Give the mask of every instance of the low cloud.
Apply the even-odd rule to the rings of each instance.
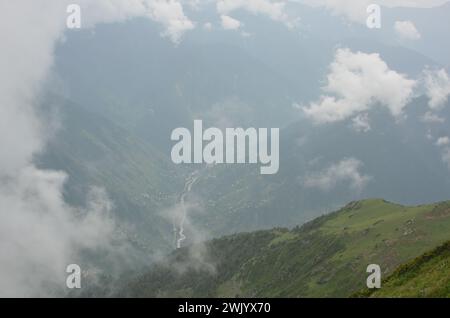
[[[425,84],[426,94],[429,99],[429,108],[434,111],[442,109],[448,101],[450,94],[450,78],[448,74],[444,68],[440,70],[427,70],[424,72],[425,76]]]
[[[401,38],[409,40],[419,40],[421,37],[421,35],[412,21],[397,21],[394,26],[395,31]]]
[[[436,140],[435,145],[441,149],[442,153],[442,160],[447,166],[450,170],[450,138],[446,136],[442,137],[441,137]]]
[[[369,115],[366,113],[358,115],[352,120],[352,127],[355,131],[360,132],[368,132],[372,129],[371,128],[370,122]]]
[[[222,15],[221,18],[221,23],[222,27],[226,30],[236,30],[240,28],[241,26],[241,22],[238,20],[226,15]]]
[[[298,22],[298,18],[293,18],[289,16],[285,7],[287,3],[282,1],[260,0],[219,0],[217,3],[217,10],[220,15],[226,15],[237,10],[245,10],[250,13],[256,15],[262,15],[267,17],[275,21],[281,22],[289,28],[295,28]]]
[[[212,23],[208,22],[207,22],[203,24],[203,29],[208,30],[206,31],[210,31],[214,28],[213,27]]]
[[[49,118],[42,118],[36,101],[53,65],[54,49],[58,41],[62,40],[66,29],[67,5],[73,3],[67,0],[59,1],[46,0],[36,1],[0,1],[0,10],[3,14],[0,20],[0,36],[3,42],[0,64],[0,146],[5,150],[0,157],[0,286],[0,296],[61,296],[65,291],[65,270],[67,265],[82,260],[81,255],[87,250],[103,259],[113,252],[120,251],[122,242],[116,242],[121,236],[116,234],[117,226],[110,216],[111,204],[102,191],[94,190],[85,209],[72,207],[65,203],[63,197],[64,182],[68,177],[64,172],[39,170],[33,163],[34,156],[44,150],[49,134],[47,127],[52,126]],[[177,42],[184,31],[192,27],[183,13],[178,0],[103,0],[93,1],[81,0],[77,2],[82,8],[82,28],[89,28],[97,24],[122,21],[139,16],[154,20],[166,26],[165,35]]]
[[[448,137],[441,137],[436,141],[436,145],[439,146],[446,146],[450,144],[450,138]]]
[[[316,188],[325,191],[329,191],[336,187],[340,183],[348,183],[351,189],[358,192],[362,191],[371,179],[370,176],[362,174],[360,171],[363,165],[362,162],[354,158],[348,158],[331,165],[324,170],[307,176],[304,182],[304,186],[307,188]]]
[[[98,0],[94,1],[90,0],[80,0],[75,3],[80,4],[82,16],[82,28],[91,28],[100,23],[105,23],[122,22],[137,17],[146,17],[162,25],[166,29],[162,32],[162,36],[167,37],[175,43],[179,42],[184,33],[194,28],[195,24],[185,15],[182,3],[178,0]],[[67,0],[62,0],[58,5],[61,7],[60,16],[64,18],[65,8],[69,4],[74,2]],[[58,15],[51,18],[58,19]],[[54,2],[50,5],[54,6]],[[48,2],[49,0],[43,1]]]
[[[187,257],[182,259],[182,261],[171,264],[170,263],[164,264],[169,268],[174,269],[181,273],[191,270],[205,270],[211,273],[215,273],[215,266],[211,261],[208,249],[205,243],[210,236],[208,232],[204,229],[200,229],[193,220],[195,216],[204,213],[203,202],[199,197],[186,193],[185,200],[184,198],[178,203],[165,210],[160,211],[159,215],[165,220],[172,225],[173,243],[173,248],[187,248]],[[167,258],[162,260],[166,262],[171,258]]]
[[[175,0],[155,0],[147,2],[150,10],[149,14],[150,18],[164,25],[165,31],[161,34],[168,37],[175,43],[179,43],[181,38],[184,33],[195,28],[194,24],[185,14],[182,6],[180,2]]]
[[[299,2],[314,7],[323,7],[329,10],[336,15],[341,15],[347,17],[351,22],[365,23],[368,16],[367,11],[368,6],[374,3],[373,0],[289,0],[292,2]],[[386,7],[424,8],[429,8],[438,7],[450,1],[448,0],[380,0],[375,2],[380,5]]]
[[[430,111],[424,114],[421,119],[422,121],[422,122],[430,124],[440,124],[445,122],[446,120],[445,118],[438,115]]]
[[[230,98],[214,104],[213,104],[210,110],[201,112],[196,114],[196,118],[202,119],[209,125],[224,130],[231,127],[250,127],[254,123],[253,121],[256,116],[254,109],[247,104],[237,98]]]
[[[92,192],[86,209],[76,209],[67,205],[62,198],[62,192],[66,175],[60,172],[48,171],[42,171],[31,166],[21,170],[15,177],[4,181],[0,187],[0,199],[2,206],[0,213],[0,277],[0,297],[11,297],[54,296],[64,294],[67,290],[65,288],[66,266],[72,263],[87,264],[80,256],[83,251],[88,250],[92,252],[102,253],[106,257],[114,255],[119,246],[113,247],[115,240],[121,247],[124,243],[115,237],[116,225],[110,215],[111,205],[108,199],[102,191],[96,189]],[[118,262],[113,256],[112,262]]]
[[[450,171],[450,148],[447,147],[444,151],[442,155],[442,159],[443,161],[447,166]]]
[[[416,82],[407,78],[406,76],[391,70],[378,54],[368,54],[360,52],[354,53],[348,49],[337,49],[334,62],[330,65],[330,72],[327,77],[327,85],[322,89],[329,94],[320,96],[320,100],[302,108],[304,114],[318,124],[329,123],[345,120],[362,112],[366,112],[375,106],[381,106],[387,108],[394,117],[399,118],[403,113],[404,109],[413,96],[413,92]]]

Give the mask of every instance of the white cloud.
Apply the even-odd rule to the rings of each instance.
[[[0,211],[0,275],[0,297],[56,296],[62,294],[53,294],[65,291],[65,267],[72,263],[80,264],[83,269],[87,269],[79,254],[85,250],[101,253],[110,253],[122,245],[119,238],[116,239],[120,244],[113,248],[112,243],[116,240],[115,225],[109,215],[110,204],[107,198],[97,192],[91,200],[87,211],[75,209],[67,205],[62,198],[62,188],[66,177],[64,173],[48,171],[41,171],[31,166],[20,170],[15,177],[8,182],[2,184],[0,188],[0,200],[2,204]],[[111,259],[115,264],[118,259]]]
[[[450,168],[450,148],[446,148],[442,156],[442,159],[445,164],[447,164],[449,170]]]
[[[208,31],[212,30],[213,28],[213,27],[212,23],[208,22],[206,23],[204,23],[203,28]]]
[[[441,137],[436,141],[436,145],[440,147],[442,146],[446,146],[450,144],[450,140],[449,137]]]
[[[426,93],[430,100],[429,103],[429,107],[433,110],[438,110],[443,108],[447,102],[450,95],[450,79],[445,69],[442,69],[437,71],[425,70],[425,85]]]
[[[217,10],[220,15],[227,15],[232,12],[241,9],[245,10],[255,15],[259,15],[260,14],[266,16],[275,21],[284,23],[287,27],[292,28],[296,26],[298,22],[298,18],[291,18],[287,13],[285,7],[286,3],[281,1],[261,0],[218,0],[217,5]]]
[[[406,7],[417,8],[429,8],[438,7],[450,1],[450,0],[382,0],[378,2],[383,6],[390,7],[403,7],[408,8]]]
[[[222,27],[226,30],[236,30],[240,28],[241,26],[241,22],[231,17],[226,15],[222,15],[221,17],[221,21]]]
[[[184,33],[194,28],[194,23],[185,15],[182,4],[179,0],[98,0],[94,1],[90,0],[80,0],[76,2],[81,6],[82,12],[82,27],[89,28],[99,23],[108,23],[125,21],[135,17],[147,17],[154,21],[163,25],[165,29],[162,35],[171,39],[174,43],[178,43]],[[61,9],[74,1],[64,0],[60,2]]]
[[[354,158],[348,158],[332,165],[326,169],[313,175],[307,176],[304,182],[304,186],[308,188],[317,188],[324,191],[328,191],[332,189],[342,182],[348,182],[352,190],[357,191],[362,191],[371,179],[370,176],[362,174],[360,170],[363,165],[362,162]]]
[[[409,21],[397,21],[394,26],[394,28],[397,34],[401,37],[408,40],[417,40],[421,38],[421,35],[415,26],[413,22]]]
[[[313,7],[324,7],[329,10],[336,15],[343,15],[352,21],[358,22],[362,23],[366,21],[367,17],[367,7],[374,2],[366,0],[300,0],[298,1]]]
[[[306,4],[313,7],[324,7],[329,10],[334,14],[338,15],[342,15],[346,17],[351,21],[365,24],[368,15],[366,10],[370,4],[376,3],[385,7],[400,7],[423,8],[428,8],[437,7],[448,2],[449,0],[381,0],[377,1],[369,0],[291,0],[291,2],[298,2]]]
[[[0,37],[2,41],[2,52],[0,60],[0,145],[3,150],[0,159],[0,260],[0,296],[48,296],[48,287],[65,285],[65,266],[79,260],[79,252],[85,248],[94,252],[102,248],[109,248],[109,244],[116,238],[114,222],[108,216],[110,205],[105,196],[96,195],[89,201],[87,210],[81,210],[68,206],[63,199],[62,188],[67,176],[61,172],[38,170],[33,163],[34,156],[45,147],[48,132],[45,128],[50,124],[38,114],[35,102],[52,66],[55,44],[64,37],[67,16],[66,7],[73,2],[68,0],[56,1],[49,0],[33,1],[0,1]],[[177,1],[143,0],[100,0],[96,1],[78,0],[82,10],[82,27],[92,27],[96,24],[122,21],[138,16],[151,18],[166,26],[166,35],[176,42],[183,31],[189,26]]]
[[[355,131],[360,132],[369,132],[371,129],[370,121],[369,116],[367,113],[363,113],[365,114],[360,114],[353,118],[352,121],[352,127]]]
[[[331,64],[330,71],[327,77],[327,84],[323,89],[332,95],[323,95],[318,102],[314,102],[308,107],[302,108],[307,117],[311,118],[317,123],[330,123],[344,120],[361,112],[368,111],[372,106],[379,105],[388,108],[393,116],[399,117],[403,114],[403,110],[412,97],[413,92],[416,82],[403,75],[391,70],[378,54],[368,54],[360,52],[354,53],[347,49],[338,49],[336,53],[334,62]]]
[[[443,123],[447,120],[446,119],[433,113],[434,112],[427,112],[422,116],[421,120],[426,123],[432,124],[433,123]]]
[[[168,36],[173,42],[178,43],[180,40],[182,35],[187,31],[194,29],[195,25],[184,13],[183,8],[180,2],[176,0],[152,0],[147,2],[150,10],[149,15],[152,19],[164,25],[166,29],[163,33],[164,36]]]
[[[444,136],[437,139],[437,140],[435,143],[436,146],[441,148],[442,150],[442,160],[448,167],[450,170],[450,139],[448,136]]]

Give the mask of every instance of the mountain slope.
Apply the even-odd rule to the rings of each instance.
[[[393,272],[397,266],[414,258],[448,240],[450,227],[450,202],[412,207],[407,207],[377,199],[351,203],[337,212],[324,216],[293,230],[279,229],[236,235],[208,242],[203,248],[208,252],[201,257],[199,246],[181,250],[174,253],[163,262],[155,266],[147,273],[124,287],[121,292],[121,296],[148,297],[170,296],[197,297],[346,297],[365,287],[367,274],[366,269],[369,264],[380,264],[384,275]]]
[[[149,144],[135,136],[122,127],[97,114],[91,112],[80,106],[58,97],[49,97],[46,102],[48,108],[57,107],[62,127],[55,132],[44,153],[37,160],[39,167],[64,171],[69,177],[66,184],[64,193],[66,201],[77,206],[85,204],[91,187],[99,187],[105,189],[113,204],[113,208],[117,221],[124,225],[134,227],[127,230],[135,241],[139,241],[139,245],[157,249],[164,248],[168,250],[171,246],[171,226],[158,213],[176,199],[176,194],[183,188],[183,177],[170,160]]]
[[[437,297],[450,297],[450,241],[432,251],[425,254],[406,264],[401,266],[390,276],[382,283],[382,289],[366,291],[356,295],[358,297]]]
[[[310,23],[320,21],[321,28],[312,28],[309,38],[303,39],[283,26],[241,11],[236,17],[246,21],[246,28],[253,36],[247,37],[217,29],[208,31],[194,30],[176,47],[166,39],[161,38],[159,29],[151,22],[139,19],[118,25],[100,25],[94,35],[83,31],[70,33],[67,41],[57,46],[55,69],[75,102],[123,127],[168,156],[174,143],[170,141],[170,133],[177,127],[192,127],[193,119],[204,119],[204,127],[281,127],[280,173],[275,176],[261,176],[256,167],[217,167],[193,186],[192,196],[202,201],[206,212],[193,215],[191,221],[216,236],[303,223],[350,201],[371,197],[381,197],[404,204],[430,203],[446,199],[450,188],[448,168],[442,161],[442,150],[434,145],[437,138],[450,135],[448,124],[427,126],[418,119],[428,111],[427,99],[419,98],[408,107],[406,120],[397,124],[390,114],[378,114],[378,108],[370,112],[372,132],[354,132],[351,121],[329,125],[316,126],[301,118],[303,113],[292,104],[305,106],[318,100],[337,46],[367,53],[377,52],[391,69],[416,79],[426,66],[433,68],[440,66],[428,58],[412,50],[375,38],[365,26],[351,34],[342,20],[303,6],[300,11]],[[344,181],[328,191],[304,186],[305,178],[349,158],[355,158],[361,162],[360,173],[373,178],[362,192],[355,191]],[[417,115],[408,112],[413,106],[419,110]],[[211,5],[211,19],[216,14],[215,5]],[[428,140],[430,133],[434,139]]]
[[[349,122],[315,126],[304,119],[280,131],[280,169],[277,175],[269,176],[261,176],[257,167],[246,165],[215,166],[194,185],[193,192],[198,198],[205,198],[207,213],[198,216],[196,220],[199,224],[203,224],[215,234],[227,235],[244,231],[251,231],[279,226],[283,227],[306,222],[326,212],[338,208],[347,202],[367,198],[379,197],[406,205],[413,205],[436,202],[448,199],[450,188],[450,175],[447,164],[442,160],[445,148],[436,146],[437,137],[450,136],[449,126],[444,124],[424,124],[421,119],[427,108],[428,99],[423,96],[412,101],[407,110],[408,117],[400,123],[395,122],[389,113],[376,108],[371,114],[372,131],[356,133]],[[332,182],[335,178],[330,178],[330,187],[309,186],[305,183],[310,177],[317,178],[326,175],[327,169],[351,158],[360,163],[359,167],[353,171],[370,179],[364,186],[354,188],[351,176]],[[448,106],[442,113],[443,117],[449,118]]]
[[[222,121],[234,125],[250,122],[255,126],[272,124],[281,125],[293,116],[289,91],[295,91],[296,87],[280,74],[257,59],[235,44],[216,41],[201,43],[194,41],[181,42],[176,48],[166,39],[161,38],[159,32],[147,21],[138,20],[119,25],[109,25],[97,26],[95,38],[88,31],[70,35],[70,41],[58,47],[56,54],[56,68],[63,81],[69,87],[75,102],[84,106],[89,105],[93,112],[101,113],[114,122],[119,122],[128,129],[164,151],[170,150],[170,135],[173,129],[179,127],[191,127],[193,119],[206,119],[218,126]]]

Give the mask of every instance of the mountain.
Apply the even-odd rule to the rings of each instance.
[[[56,69],[59,77],[75,102],[103,115],[112,121],[118,123],[164,151],[170,154],[170,134],[176,127],[191,127],[193,119],[204,119],[216,125],[223,123],[234,125],[266,125],[270,124],[282,125],[293,116],[292,101],[288,94],[297,88],[281,73],[252,55],[236,43],[223,41],[200,42],[200,40],[184,41],[176,47],[161,36],[151,23],[140,19],[121,25],[106,25],[97,27],[95,38],[88,32],[81,32],[70,35],[70,41],[59,46],[56,53]]]
[[[57,109],[60,124],[43,153],[36,160],[39,168],[65,171],[69,176],[65,186],[64,195],[67,202],[76,206],[83,206],[87,201],[90,189],[94,187],[105,189],[113,205],[113,211],[117,220],[131,240],[146,251],[157,249],[167,250],[172,247],[172,228],[161,216],[161,211],[177,201],[177,195],[183,188],[183,175],[164,154],[154,147],[122,127],[112,122],[106,118],[68,100],[57,96],[48,96],[43,103],[47,113]]]
[[[177,251],[122,288],[120,295],[138,297],[347,297],[365,287],[367,275],[366,269],[369,264],[379,264],[384,277],[393,273],[398,266],[415,258],[448,240],[450,227],[450,202],[408,207],[377,199],[354,202],[335,212],[291,230],[281,228],[250,233],[239,234],[209,241],[204,246],[197,245]]]
[[[406,264],[402,265],[391,275],[387,279],[383,281],[381,289],[375,289],[358,293],[354,296],[359,297],[400,297],[417,298],[421,297],[432,298],[450,298],[450,241],[446,243]]]
[[[423,123],[420,119],[429,110],[427,98],[418,96],[407,108],[405,120],[398,123],[380,108],[370,110],[371,132],[354,132],[351,121],[321,126],[312,125],[293,104],[306,105],[319,98],[337,47],[347,47],[354,51],[377,52],[392,70],[403,73],[412,79],[419,79],[425,67],[438,68],[439,64],[419,51],[404,46],[362,26],[350,26],[325,12],[305,7],[305,21],[312,25],[322,25],[311,29],[308,35],[287,30],[285,25],[243,12],[236,12],[236,18],[246,21],[245,29],[253,35],[247,36],[214,27],[210,32],[199,28],[188,33],[181,43],[175,45],[162,36],[155,24],[144,19],[137,19],[118,24],[97,25],[94,33],[84,30],[67,34],[67,40],[58,43],[55,54],[55,76],[74,104],[65,110],[65,129],[57,142],[52,143],[44,166],[67,171],[72,176],[67,186],[68,202],[83,203],[86,190],[92,185],[104,186],[110,193],[120,216],[136,226],[150,244],[158,245],[162,236],[168,249],[173,226],[164,214],[158,213],[177,201],[182,194],[186,179],[195,168],[201,172],[186,197],[189,204],[200,208],[187,216],[194,229],[187,230],[189,243],[197,228],[207,238],[275,227],[287,227],[309,221],[350,201],[373,197],[378,197],[408,205],[446,200],[450,185],[448,166],[443,162],[444,150],[434,145],[438,137],[450,136],[448,125]],[[273,176],[261,176],[255,166],[177,166],[171,163],[169,156],[171,147],[170,135],[173,129],[180,127],[191,128],[194,119],[203,119],[206,127],[277,127],[281,129],[280,172]],[[358,173],[369,180],[365,187],[355,189],[348,179],[338,181],[335,187],[320,189],[304,186],[308,177],[320,175],[330,167],[348,159],[360,161]],[[103,148],[100,161],[90,156]],[[448,107],[440,115],[449,118]],[[79,136],[82,131],[89,131],[89,136]],[[216,18],[213,9],[209,18]]]
[[[246,21],[245,28],[253,35],[249,37],[215,28],[208,32],[199,28],[191,32],[176,46],[160,36],[160,30],[151,22],[139,18],[122,24],[99,25],[94,33],[83,31],[70,33],[67,40],[58,44],[55,54],[55,72],[75,104],[121,128],[151,148],[151,158],[155,152],[167,159],[172,145],[170,133],[177,127],[191,128],[194,119],[203,119],[205,127],[281,127],[280,172],[274,176],[260,176],[258,168],[233,165],[209,168],[166,164],[167,171],[178,170],[181,177],[174,181],[178,188],[169,190],[174,196],[181,195],[185,178],[195,168],[203,171],[187,197],[205,213],[192,213],[189,219],[197,228],[209,230],[206,235],[214,237],[242,232],[303,223],[350,201],[373,197],[381,197],[404,204],[429,203],[447,199],[450,183],[448,168],[442,161],[442,152],[426,137],[431,129],[434,138],[450,135],[447,125],[430,127],[419,120],[427,110],[427,98],[419,97],[408,106],[408,119],[398,124],[391,116],[375,109],[370,114],[372,130],[368,132],[354,132],[350,121],[324,126],[315,126],[293,107],[294,103],[305,105],[318,99],[337,47],[348,47],[354,51],[377,52],[391,69],[417,79],[425,67],[439,67],[439,63],[418,52],[378,36],[363,26],[348,27],[337,17],[330,17],[328,13],[305,7],[304,15],[309,24],[320,21],[321,27],[314,27],[306,38],[278,23],[243,12],[236,12],[236,18]],[[360,173],[371,178],[365,189],[353,189],[344,182],[327,191],[305,187],[304,182],[307,177],[349,158],[361,161]],[[140,169],[139,178],[130,178],[124,189],[134,196],[136,185],[144,175]],[[151,225],[166,232],[170,225],[161,220]],[[211,8],[210,19],[215,18],[215,8]],[[148,175],[148,182],[160,182]],[[125,152],[133,153],[129,144]],[[152,193],[160,191],[154,186]]]
[[[351,32],[341,20],[319,13],[320,28],[313,28],[307,39],[277,23],[268,23],[266,19],[243,13],[236,15],[246,21],[246,25],[253,34],[249,37],[216,29],[210,32],[201,29],[195,30],[176,46],[160,36],[159,30],[149,21],[138,19],[122,24],[97,26],[95,36],[90,32],[79,32],[68,34],[68,40],[58,45],[55,55],[55,71],[73,101],[118,123],[169,154],[170,134],[173,129],[179,127],[191,127],[193,119],[201,119],[216,127],[252,126],[257,127],[283,127],[297,120],[300,112],[292,107],[293,103],[306,104],[317,99],[337,47],[347,47],[356,52],[377,53],[386,61],[390,68],[414,78],[418,77],[425,67],[438,67],[439,63],[415,51],[373,36],[364,25]],[[306,7],[308,14],[317,15],[314,10]]]
[[[337,208],[347,202],[366,198],[379,197],[406,205],[414,205],[447,200],[450,189],[450,174],[447,165],[443,159],[444,149],[436,145],[436,141],[439,137],[450,136],[450,130],[447,124],[428,124],[421,121],[427,110],[428,99],[423,96],[413,100],[407,108],[405,120],[398,122],[385,111],[377,108],[370,113],[372,130],[365,132],[356,132],[349,122],[315,126],[306,120],[297,121],[280,131],[280,169],[277,175],[269,176],[260,175],[257,167],[243,165],[217,166],[206,170],[192,188],[192,196],[203,199],[207,213],[195,216],[195,221],[212,232],[224,235],[245,231],[251,231],[270,228],[276,226],[287,227],[309,221],[326,212]],[[327,180],[326,175],[330,168],[349,161],[358,162],[348,174],[340,178],[334,174],[327,179],[337,179],[336,184],[309,186],[306,181],[312,178]],[[448,118],[450,106],[442,111],[442,116]],[[355,184],[362,178],[366,178],[366,182],[361,185]]]

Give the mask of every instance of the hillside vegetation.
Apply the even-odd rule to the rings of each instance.
[[[450,241],[449,241],[430,252],[426,253],[410,262],[401,266],[383,282],[381,289],[377,290],[364,291],[356,295],[358,297],[431,297],[446,298],[450,297]]]
[[[154,266],[145,274],[126,285],[121,291],[120,296],[149,297],[346,297],[365,288],[367,274],[366,269],[369,264],[380,264],[384,278],[393,272],[399,265],[407,262],[442,244],[450,239],[450,202],[412,207],[408,207],[376,199],[352,203],[338,211],[291,230],[283,229],[276,229],[236,235],[210,241],[203,246],[194,246],[176,251],[164,261]]]

